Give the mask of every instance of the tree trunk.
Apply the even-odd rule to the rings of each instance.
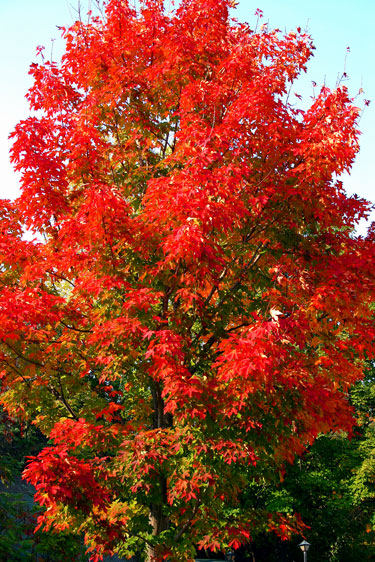
[[[163,531],[169,528],[170,522],[168,517],[163,512],[164,506],[167,506],[167,482],[165,476],[159,473],[158,481],[160,489],[160,504],[151,505],[150,509],[149,520],[152,527],[152,532],[155,537]],[[153,402],[153,407],[154,411],[153,418],[153,425],[154,429],[161,428],[169,428],[173,426],[173,419],[171,414],[164,412],[164,401],[162,397],[162,391],[160,383],[154,381],[151,387]],[[146,562],[154,562],[157,560],[156,555],[157,555],[155,547],[148,545],[146,551]]]
[[[146,562],[155,562],[156,560],[156,555],[155,548],[149,545],[147,545],[146,556]]]
[[[169,518],[162,513],[162,505],[157,505],[152,507],[150,513],[149,518],[153,531],[153,535],[156,536],[160,534],[163,531],[169,528]],[[156,558],[156,551],[154,547],[148,544],[146,551],[146,562],[155,562]]]
[[[171,414],[164,412],[164,401],[162,397],[162,388],[159,382],[152,381],[151,389],[153,404],[153,429],[162,428],[169,428],[173,427],[173,418]]]

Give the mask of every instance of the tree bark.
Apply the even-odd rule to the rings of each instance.
[[[151,505],[150,508],[149,520],[152,528],[152,534],[155,536],[159,535],[161,532],[168,529],[170,524],[169,518],[163,513],[164,509],[163,508],[167,506],[167,482],[165,476],[161,474],[159,474],[158,482],[160,490],[160,503]],[[171,414],[164,412],[164,401],[162,397],[162,391],[160,383],[153,381],[152,388],[151,386],[154,413],[153,414],[153,425],[154,429],[163,428],[169,428],[173,426],[173,419]],[[146,552],[146,562],[155,562],[157,558],[156,548],[151,545],[147,545]]]
[[[153,530],[153,535],[155,536],[159,535],[163,531],[169,529],[169,518],[162,513],[162,505],[156,505],[151,508],[149,516],[149,520]],[[146,562],[154,562],[157,560],[156,555],[156,548],[150,545],[147,545],[146,554]]]
[[[153,381],[151,388],[153,404],[153,429],[162,428],[171,428],[173,425],[173,418],[171,414],[164,412],[164,401],[162,395],[162,390],[161,386],[159,382]]]

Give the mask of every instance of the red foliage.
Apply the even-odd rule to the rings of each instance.
[[[115,549],[147,548],[149,558],[181,560],[193,543],[212,550],[244,544],[257,532],[270,529],[286,537],[302,523],[241,504],[242,490],[261,474],[277,473],[322,432],[352,429],[351,411],[346,400],[349,387],[362,376],[363,358],[373,356],[375,336],[371,308],[374,301],[374,228],[366,239],[354,235],[355,224],[369,213],[369,203],[346,195],[336,175],[350,169],[358,149],[358,114],[345,88],[322,89],[308,110],[298,108],[287,93],[312,54],[311,39],[299,29],[286,35],[263,28],[258,33],[230,18],[231,0],[182,0],[178,8],[167,14],[160,0],[144,0],[138,13],[124,0],[106,1],[105,14],[62,30],[67,46],[60,64],[47,61],[30,66],[34,84],[27,95],[34,115],[16,125],[11,159],[21,176],[22,194],[16,202],[0,202],[0,361],[2,372],[1,401],[10,413],[32,420],[54,442],[29,464],[24,476],[37,487],[37,500],[48,508],[39,523],[59,529],[69,526],[83,532],[94,557]],[[37,234],[32,242],[21,238],[24,226]]]

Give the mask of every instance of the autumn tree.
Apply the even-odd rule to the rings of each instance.
[[[51,441],[26,469],[25,478],[37,487],[37,500],[47,508],[38,524],[47,529],[82,531],[94,561],[111,550],[126,556],[139,549],[147,560],[191,560],[196,548],[237,548],[265,529],[284,537],[301,528],[300,519],[247,504],[242,491],[261,476],[280,472],[322,432],[351,428],[352,418],[347,399],[349,386],[362,377],[363,358],[373,353],[374,332],[370,306],[374,299],[374,237],[371,230],[366,240],[353,234],[357,221],[368,214],[369,203],[346,194],[337,176],[351,167],[358,148],[358,111],[343,86],[332,92],[324,86],[309,108],[302,109],[291,85],[305,68],[313,49],[310,38],[300,29],[285,35],[264,26],[258,32],[230,17],[231,0],[183,0],[174,11],[166,11],[161,0],[144,0],[137,11],[124,0],[108,0],[104,12],[61,31],[67,45],[60,63],[44,60],[30,67],[34,83],[27,95],[33,115],[17,124],[11,158],[21,175],[22,193],[17,202],[1,202],[0,362],[2,367],[1,402],[10,414],[33,422]],[[36,234],[33,241],[23,239],[25,227]]]

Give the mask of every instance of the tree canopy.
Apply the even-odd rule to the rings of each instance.
[[[147,560],[191,560],[197,547],[216,550],[248,543],[258,532],[271,531],[285,538],[304,527],[299,517],[249,504],[242,491],[253,482],[283,470],[323,432],[351,429],[353,422],[347,391],[363,374],[364,359],[373,356],[374,230],[365,238],[353,234],[357,222],[369,213],[367,201],[347,196],[337,176],[350,169],[358,149],[358,111],[344,86],[331,91],[324,86],[306,110],[292,88],[314,50],[310,38],[301,29],[285,34],[262,25],[258,32],[230,17],[230,0],[184,0],[169,13],[161,0],[144,0],[137,11],[125,0],[108,0],[104,12],[62,30],[67,47],[60,63],[44,60],[30,67],[34,83],[27,95],[33,115],[16,125],[11,159],[21,176],[22,194],[16,202],[1,201],[0,274],[0,330],[1,402],[11,415],[31,421],[48,437],[49,443],[29,464],[24,476],[37,488],[36,498],[46,509],[38,521],[42,527],[83,532],[93,560],[112,550],[124,556],[140,550]],[[31,241],[23,237],[25,227],[37,235]]]

